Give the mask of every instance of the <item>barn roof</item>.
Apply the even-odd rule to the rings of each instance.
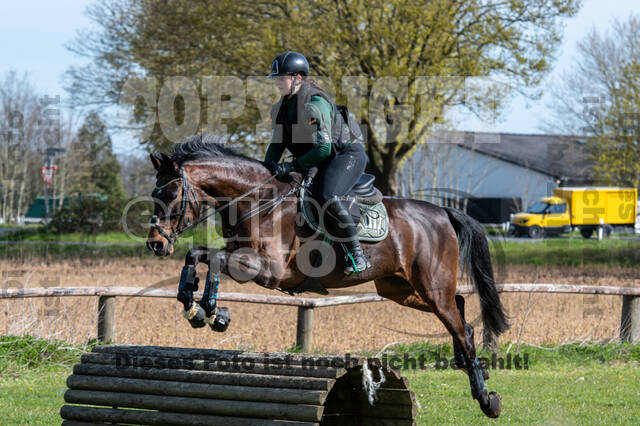
[[[586,139],[577,136],[561,135],[538,135],[503,133],[462,132],[445,131],[436,133],[431,139],[440,142],[455,143],[465,148],[487,155],[557,178],[565,178],[569,181],[578,182],[585,182],[589,180],[592,165],[588,159],[588,154],[586,148]]]

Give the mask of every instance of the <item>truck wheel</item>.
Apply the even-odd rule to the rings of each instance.
[[[593,228],[582,228],[581,227],[580,232],[583,238],[588,239],[592,236],[593,232]]]
[[[535,225],[528,228],[528,234],[531,239],[535,239],[543,237],[542,236],[542,230],[539,226]]]

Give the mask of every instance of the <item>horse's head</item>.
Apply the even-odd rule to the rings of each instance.
[[[173,252],[173,246],[179,235],[199,216],[200,204],[197,194],[189,180],[184,168],[162,152],[161,154],[151,154],[151,160],[157,172],[155,187],[151,195],[154,200],[154,214],[151,219],[147,243],[147,248],[153,251],[158,256],[167,256]]]

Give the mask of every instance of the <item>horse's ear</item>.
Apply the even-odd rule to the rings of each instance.
[[[174,161],[166,154],[163,151],[161,154],[163,163],[168,170],[172,170],[177,171],[180,169],[179,164]]]
[[[159,154],[154,152],[150,154],[150,159],[156,171],[159,171],[162,165],[162,158]]]

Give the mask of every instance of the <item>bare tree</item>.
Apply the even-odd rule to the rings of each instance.
[[[23,215],[38,191],[37,184],[38,180],[33,177],[39,175],[40,169],[34,165],[42,162],[42,151],[43,135],[42,116],[44,105],[35,92],[29,81],[28,75],[19,76],[16,71],[9,71],[0,81],[0,179],[1,188],[0,216],[4,222],[16,220]]]
[[[640,147],[638,143],[640,134],[640,16],[632,15],[625,20],[615,19],[608,30],[599,31],[594,28],[577,44],[577,56],[572,68],[564,73],[553,94],[553,107],[557,113],[555,118],[545,125],[553,129],[556,134],[560,130],[569,134],[579,134],[589,137],[588,147],[595,165],[594,172],[596,180],[606,184],[640,186]]]

